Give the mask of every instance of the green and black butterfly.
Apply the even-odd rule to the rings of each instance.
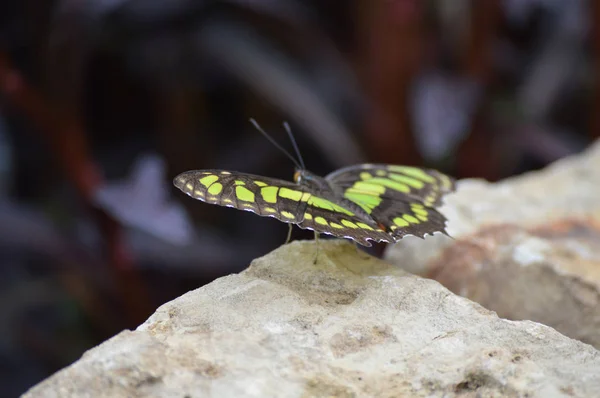
[[[174,185],[192,198],[209,203],[250,211],[262,216],[274,217],[283,222],[297,225],[301,228],[338,237],[351,239],[364,246],[371,246],[371,241],[394,243],[406,235],[424,236],[438,231],[445,234],[445,217],[435,209],[440,205],[443,195],[455,189],[454,179],[435,170],[404,166],[377,164],[363,164],[340,169],[323,178],[306,170],[288,126],[286,126],[298,155],[299,162],[275,142],[252,121],[262,133],[296,163],[294,182],[243,173],[220,170],[201,170],[185,172],[174,178]]]

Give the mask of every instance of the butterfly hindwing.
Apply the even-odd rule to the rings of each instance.
[[[434,208],[426,206],[420,202],[406,198],[402,199],[395,197],[388,197],[385,195],[375,197],[381,202],[377,206],[372,209],[370,214],[373,219],[377,220],[378,224],[384,227],[387,232],[397,241],[406,235],[413,235],[419,237],[423,237],[428,234],[438,231],[446,234],[445,227],[446,218]],[[357,204],[363,203],[357,200]]]
[[[409,197],[418,201],[429,207],[436,207],[440,205],[443,195],[453,191],[455,187],[453,179],[433,169],[423,169],[414,167],[379,164],[365,164],[343,168],[330,174],[325,178],[334,185],[342,188],[348,192],[372,191],[376,193],[385,193],[388,198],[405,199]]]
[[[301,186],[288,181],[242,173],[219,170],[186,171],[174,178],[174,185],[193,198],[205,202],[253,212],[259,215],[273,217],[287,223],[300,223],[303,219],[305,206],[311,195],[303,190]]]
[[[415,168],[416,167],[373,164],[365,164],[341,169],[327,176],[328,181],[341,189],[345,198],[361,206],[379,225],[383,225],[396,241],[407,235],[413,235],[421,237],[437,231],[445,233],[445,217],[434,208],[441,204],[443,195],[454,190],[454,180],[436,170]]]
[[[297,225],[304,229],[309,229],[339,237],[352,239],[364,246],[372,246],[368,239],[380,242],[394,243],[394,239],[371,218],[366,218],[357,213],[352,209],[315,195],[308,200],[303,221]]]

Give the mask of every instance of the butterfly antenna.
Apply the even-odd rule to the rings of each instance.
[[[304,171],[306,168],[302,157],[290,127],[288,123],[284,121],[283,125],[289,136],[297,156],[301,166]]]
[[[260,126],[253,118],[250,118],[250,121],[257,130],[262,134],[277,148],[282,152],[290,159],[291,159],[297,168],[303,168],[301,164],[299,164],[297,160],[286,150],[280,145],[267,133]]]

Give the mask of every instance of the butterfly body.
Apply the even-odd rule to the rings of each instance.
[[[283,222],[295,224],[302,228],[353,240],[362,245],[371,246],[370,241],[393,243],[409,234],[421,237],[437,231],[445,233],[445,217],[434,208],[440,205],[442,196],[454,189],[454,180],[438,171],[411,167],[377,164],[364,164],[344,168],[322,177],[303,169],[296,169],[293,182],[243,173],[220,170],[201,170],[185,172],[174,178],[174,185],[193,198],[206,202],[253,212],[259,215],[273,217]]]

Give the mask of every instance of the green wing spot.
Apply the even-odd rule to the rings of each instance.
[[[235,182],[234,182],[236,186],[244,186],[245,184],[245,182],[240,180],[235,180]]]
[[[370,173],[366,172],[361,172],[360,175],[359,175],[362,180],[367,180],[373,178],[373,177]]]
[[[283,211],[281,212],[282,216],[283,216],[289,219],[293,219],[295,218],[294,214],[291,213],[286,211]]]
[[[222,191],[223,187],[223,185],[219,183],[213,183],[207,190],[209,194],[213,195],[217,195]]]
[[[436,199],[436,195],[434,194],[432,194],[430,195],[424,199],[424,204],[428,206],[432,206]]]
[[[452,188],[452,181],[449,177],[445,175],[441,175],[441,179],[443,188],[446,190],[448,190]]]
[[[315,223],[322,225],[328,225],[328,224],[325,218],[321,217],[317,217],[314,219]]]
[[[362,192],[356,192],[350,189],[343,195],[348,199],[359,205],[361,207],[368,213],[370,214],[372,210],[380,204],[382,200],[379,196],[374,196],[373,194]]]
[[[361,222],[357,222],[356,225],[361,228],[364,229],[368,230],[372,230],[374,229],[370,226]]]
[[[332,222],[330,222],[329,225],[333,228],[339,229],[343,229],[344,227],[342,225]]]
[[[427,210],[425,210],[421,208],[419,208],[412,206],[412,210],[416,215],[427,216],[428,214]]]
[[[418,180],[418,179],[398,174],[390,173],[389,178],[396,181],[403,183],[410,186],[411,187],[417,189],[422,189],[425,185],[423,181]]]
[[[412,224],[419,224],[420,222],[418,219],[408,214],[404,214],[406,215],[403,215],[404,220]]]
[[[313,216],[309,213],[305,213],[304,216],[305,219],[308,220],[312,220],[313,218]]]
[[[203,185],[208,188],[208,187],[219,179],[220,178],[216,175],[212,174],[213,175],[209,175],[198,180]]]
[[[382,177],[386,176],[387,173],[383,170],[376,170],[375,174],[378,176]]]
[[[254,202],[255,200],[255,196],[253,192],[246,188],[242,186],[236,186],[235,192],[238,199],[239,200],[249,202]]]
[[[283,198],[285,198],[296,201],[300,201],[303,195],[303,192],[286,188],[284,187],[279,190],[279,196]]]
[[[408,185],[402,184],[398,182],[393,181],[389,179],[383,178],[374,178],[368,181],[369,184],[375,184],[390,188],[400,192],[406,193],[410,192],[410,189]],[[384,192],[380,192],[383,194],[386,191],[384,189]]]
[[[276,213],[276,209],[275,208],[267,207],[266,207],[262,210],[265,211],[267,213]]]
[[[312,196],[308,201],[308,205],[336,212],[339,212],[351,216],[355,214],[346,209],[328,200],[318,197]]]
[[[356,224],[348,220],[342,219],[341,221],[342,225],[343,225],[349,228],[355,229],[359,228]]]
[[[269,186],[261,188],[261,195],[264,201],[270,203],[276,203],[277,201],[277,192],[279,188],[275,186]]]
[[[267,183],[261,181],[255,180],[254,182],[257,186],[262,187],[264,187],[268,185],[269,184],[265,184]]]
[[[394,224],[398,226],[399,227],[407,227],[411,224],[408,222],[401,217],[397,217],[393,219]]]
[[[381,185],[373,184],[371,183],[372,179],[367,182],[363,181],[357,181],[351,188],[359,191],[363,191],[368,193],[379,194],[383,194],[385,191],[385,187]]]
[[[424,170],[417,168],[406,166],[397,166],[391,165],[393,166],[388,166],[389,170],[395,172],[399,172],[419,179],[420,180],[430,183],[436,183],[436,179],[425,172]]]

